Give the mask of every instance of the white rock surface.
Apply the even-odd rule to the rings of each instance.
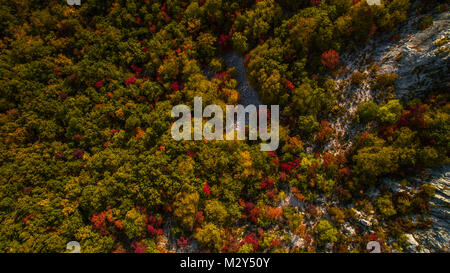
[[[414,29],[416,24],[415,20],[410,20],[401,34],[401,39],[395,44],[387,44],[386,46],[378,57],[381,67],[379,73],[393,73],[398,74],[399,78],[396,82],[396,93],[397,97],[409,96],[408,97],[417,95],[432,89],[449,90],[449,72],[448,61],[449,53],[440,53],[440,49],[442,50],[449,49],[450,41],[449,39],[442,43],[437,43],[450,36],[450,12],[446,12],[439,15],[434,18],[432,26],[427,29],[410,34],[410,31]],[[395,58],[401,56],[398,62]]]
[[[338,105],[345,109],[343,115],[337,118],[331,123],[337,134],[345,135],[346,141],[339,141],[331,140],[328,150],[344,150],[351,145],[353,137],[367,130],[363,124],[352,124],[352,115],[356,112],[358,103],[370,100],[374,100],[378,91],[371,89],[370,67],[375,63],[379,65],[380,69],[376,74],[394,73],[399,76],[395,83],[395,98],[402,98],[414,97],[430,90],[450,90],[449,56],[450,42],[450,11],[434,16],[432,26],[424,30],[417,30],[418,20],[430,14],[420,15],[410,15],[407,22],[398,30],[399,40],[389,43],[389,36],[383,35],[372,40],[363,48],[341,55],[341,61],[347,68],[347,72],[339,75],[335,79],[343,94]],[[351,75],[357,71],[363,73],[366,77],[358,88],[349,84]]]
[[[436,194],[430,203],[431,211],[431,217],[433,221],[433,227],[428,230],[417,232],[413,234],[414,238],[418,241],[425,250],[429,250],[431,252],[450,252],[450,171],[450,165],[446,165],[431,170],[432,180],[429,182],[436,187]]]

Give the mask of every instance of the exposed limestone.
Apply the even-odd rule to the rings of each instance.
[[[417,232],[413,234],[414,238],[419,242],[424,251],[437,252],[449,252],[450,250],[450,194],[450,165],[446,165],[431,170],[432,179],[428,182],[435,186],[436,190],[435,197],[430,201],[431,212],[431,216],[433,223],[433,227],[427,230]]]

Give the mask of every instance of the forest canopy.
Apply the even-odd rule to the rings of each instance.
[[[406,100],[387,96],[358,103],[352,123],[362,129],[352,139],[346,139],[347,149],[330,150],[326,147],[339,137],[333,123],[342,111],[340,88],[334,79],[345,65],[341,55],[357,51],[375,37],[395,33],[414,10],[409,0],[385,0],[382,5],[368,5],[366,1],[342,0],[303,1],[245,0],[126,0],[82,0],[80,6],[70,6],[64,1],[0,0],[0,252],[65,252],[68,241],[80,241],[82,252],[164,252],[187,251],[234,252],[319,252],[329,250],[336,252],[365,252],[369,237],[380,242],[385,252],[405,250],[405,232],[429,227],[429,202],[435,193],[433,187],[407,181],[409,173],[449,162],[450,140],[450,109],[446,90],[431,90],[422,96]],[[173,106],[183,104],[193,107],[194,97],[202,97],[204,104],[234,105],[240,102],[236,69],[225,65],[224,53],[235,52],[243,57],[247,78],[264,105],[280,105],[280,146],[275,152],[263,152],[256,141],[174,141],[169,132],[174,119],[170,115]],[[376,92],[394,92],[397,75],[379,73],[372,76],[371,87]],[[386,176],[404,181],[410,190],[393,192],[382,183]],[[369,231],[357,223],[360,210],[377,220]],[[367,75],[353,74],[347,84],[358,85]],[[373,187],[381,193],[375,197],[368,193]],[[443,8],[441,1],[430,1],[434,5]],[[343,232],[349,225],[354,233]]]

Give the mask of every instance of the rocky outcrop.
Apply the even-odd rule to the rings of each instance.
[[[325,149],[330,150],[344,150],[350,146],[354,137],[367,130],[365,126],[352,123],[352,117],[355,113],[358,103],[371,100],[375,101],[388,95],[378,96],[381,90],[375,90],[372,85],[376,75],[385,74],[395,74],[399,77],[395,82],[395,89],[392,95],[398,98],[409,98],[419,96],[428,91],[435,90],[449,90],[450,75],[449,71],[450,33],[450,11],[439,14],[426,14],[420,15],[413,12],[403,26],[399,27],[395,41],[392,34],[382,35],[372,40],[363,48],[342,54],[341,59],[344,69],[336,75],[335,79],[342,93],[339,99],[339,105],[343,110],[343,114],[335,119],[332,124],[338,135],[344,136],[345,140],[339,139],[333,139]],[[418,30],[419,21],[426,16],[433,16],[433,24],[425,30]],[[349,84],[353,72],[360,72],[364,76],[362,82],[357,85]],[[378,65],[378,70],[374,76],[373,68],[374,64]],[[412,8],[413,11],[418,3],[417,0]]]
[[[450,165],[446,165],[431,170],[431,180],[424,183],[430,183],[435,186],[436,190],[435,196],[430,203],[431,213],[430,217],[432,218],[433,224],[432,228],[423,231],[419,231],[410,235],[410,245],[411,251],[436,252],[450,252]],[[414,239],[420,246],[416,246],[412,239]]]
[[[379,73],[396,73],[399,77],[395,84],[397,97],[410,97],[420,95],[427,91],[436,89],[445,90],[449,90],[449,63],[448,63],[450,40],[448,39],[450,32],[450,12],[444,12],[434,18],[432,26],[424,30],[411,33],[416,28],[417,22],[421,17],[419,16],[414,20],[409,20],[408,25],[404,27],[400,36],[402,37],[396,44],[387,44],[377,57],[381,66]]]

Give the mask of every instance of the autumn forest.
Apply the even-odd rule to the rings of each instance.
[[[433,57],[447,64],[434,69],[410,69],[404,74],[425,75],[447,71],[443,76],[432,76],[432,84],[406,90],[402,69],[385,70],[386,65],[374,55],[357,62],[361,52],[375,53],[376,45],[401,46],[405,31],[427,34],[434,29],[449,14],[447,1],[382,0],[380,5],[370,5],[364,0],[82,0],[80,5],[70,5],[64,0],[0,0],[0,253],[68,252],[66,246],[69,241],[78,241],[83,253],[226,252],[230,253],[277,252],[367,252],[368,241],[378,241],[383,252],[409,252],[411,245],[410,235],[429,230],[436,222],[431,218],[436,189],[429,177],[430,169],[450,163],[450,109],[448,87],[448,36],[429,45],[437,49]],[[171,135],[172,107],[183,103],[193,109],[194,97],[201,97],[204,105],[238,105],[246,94],[252,91],[262,105],[279,105],[279,147],[274,151],[260,151],[261,140],[174,140]],[[413,64],[408,53],[393,55],[392,68]]]

